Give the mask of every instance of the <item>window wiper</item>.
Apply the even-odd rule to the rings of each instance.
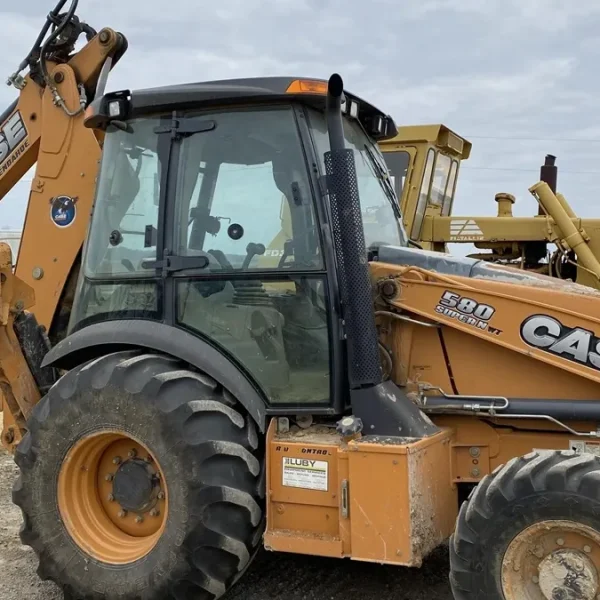
[[[376,178],[381,181],[383,189],[391,203],[395,214],[398,219],[400,219],[401,215],[395,192],[389,179],[388,175],[381,166],[370,148],[365,143],[364,147],[370,162],[375,172]]]

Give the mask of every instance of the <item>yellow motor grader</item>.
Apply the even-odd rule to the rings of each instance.
[[[0,118],[0,198],[37,161],[15,274],[7,245],[0,246],[0,381],[4,419],[3,444],[13,453],[20,472],[12,497],[23,513],[22,542],[36,550],[41,578],[54,580],[70,600],[215,600],[238,582],[260,549],[418,568],[433,549],[450,539],[450,583],[456,600],[595,600],[600,592],[600,291],[517,269],[411,247],[379,143],[398,134],[388,114],[348,91],[337,73],[327,81],[284,76],[203,82],[139,90],[105,91],[107,75],[126,49],[125,37],[107,27],[97,32],[75,17],[76,0],[65,13],[60,1],[13,81],[20,97]],[[86,33],[88,44],[75,53],[75,40]],[[266,253],[283,236],[283,252]],[[280,233],[288,210],[290,227]]]
[[[557,169],[555,156],[547,155],[540,171],[540,180],[528,190],[538,203],[538,214],[533,217],[514,217],[512,209],[516,197],[508,193],[496,193],[497,216],[453,216],[454,201],[461,162],[469,158],[473,149],[470,142],[442,124],[399,127],[397,135],[380,143],[395,190],[400,200],[405,228],[411,239],[425,249],[447,252],[449,243],[471,244],[485,252],[470,254],[472,258],[532,271],[600,289],[600,219],[579,219],[564,196],[557,191]]]

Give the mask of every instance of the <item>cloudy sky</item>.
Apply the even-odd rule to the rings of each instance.
[[[398,124],[444,123],[474,143],[473,153],[461,172],[454,215],[496,213],[495,192],[506,191],[517,195],[516,215],[534,215],[538,210],[527,188],[538,180],[539,167],[547,153],[558,155],[559,187],[582,217],[599,214],[596,192],[600,178],[600,122],[596,121],[599,85],[597,73],[600,51],[600,0],[372,0],[368,2],[329,0],[222,0],[212,3],[183,0],[80,0],[78,15],[97,29],[107,25],[123,32],[129,39],[130,50],[113,72],[108,89],[133,88],[217,78],[287,74],[327,78],[335,70],[343,75],[348,89],[369,99],[394,116]],[[21,0],[1,10],[3,51],[0,55],[0,76],[3,81],[27,53],[55,0]],[[23,181],[0,203],[0,225],[22,226],[29,182]],[[0,87],[0,109],[17,97],[13,88]]]

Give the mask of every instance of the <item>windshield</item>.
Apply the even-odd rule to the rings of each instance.
[[[407,246],[407,236],[402,224],[398,199],[388,175],[388,168],[379,149],[356,121],[344,118],[344,130],[346,147],[354,152],[365,238],[367,248],[378,245]],[[330,150],[325,114],[310,110],[309,115],[310,123],[322,171],[325,174],[324,154]]]

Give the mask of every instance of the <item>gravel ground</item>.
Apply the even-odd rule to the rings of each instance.
[[[349,598],[368,600],[452,600],[447,577],[448,570],[447,549],[442,547],[428,559],[422,569],[416,570],[340,560],[269,553],[263,552],[255,561],[250,569],[235,588],[227,596],[226,600],[345,600]],[[22,518],[17,507],[12,504],[11,491],[17,470],[12,458],[0,448],[0,576],[2,600],[62,600],[62,595],[53,584],[40,582],[36,574],[37,560],[30,549],[21,545],[18,534]],[[0,431],[2,419],[0,412]]]

